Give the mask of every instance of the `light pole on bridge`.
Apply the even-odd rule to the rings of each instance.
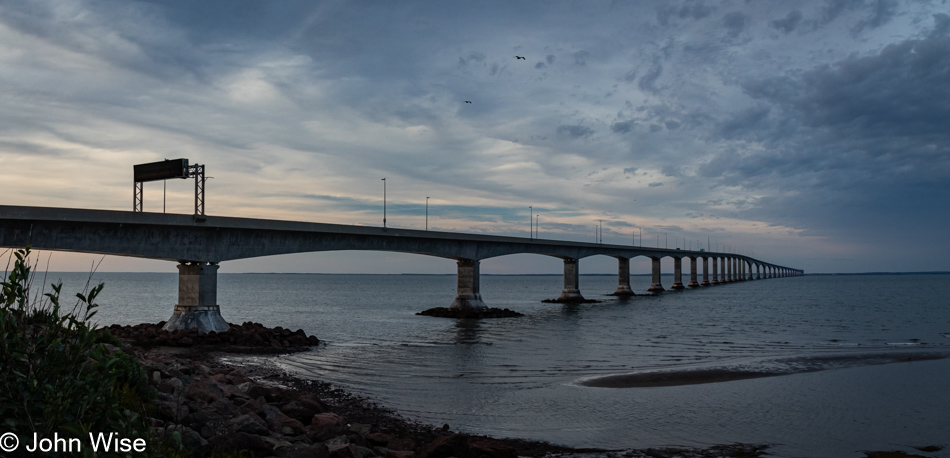
[[[425,223],[426,231],[428,231],[428,205],[430,197],[428,196],[426,196],[426,218]]]
[[[386,227],[386,177],[382,178],[382,179],[384,187],[384,211],[383,224],[384,230]]]
[[[533,239],[534,237],[534,229],[533,225],[534,223],[533,206],[529,206],[529,239]]]

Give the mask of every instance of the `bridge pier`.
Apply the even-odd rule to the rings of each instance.
[[[697,261],[695,257],[690,257],[690,283],[686,286],[693,288],[699,287],[700,285],[697,280]]]
[[[709,273],[709,266],[708,257],[703,257],[703,280],[700,285],[703,286],[710,286]]]
[[[221,315],[219,306],[216,302],[217,272],[219,265],[215,262],[181,262],[177,265],[179,272],[179,298],[172,315],[162,329],[169,331],[192,329],[197,328],[199,333],[204,334],[212,331],[223,332],[229,330],[229,325]]]
[[[630,286],[630,269],[629,258],[618,257],[618,286],[616,290],[612,295],[615,296],[633,296],[635,295]]]
[[[579,289],[579,270],[578,259],[572,258],[564,258],[564,287],[561,294],[556,300],[556,302],[580,302],[585,300]]]
[[[720,265],[721,269],[720,276],[720,283],[724,283],[727,281],[726,278],[727,270],[726,266],[727,266],[725,257],[721,258],[720,259]]]
[[[674,257],[674,282],[670,289],[677,290],[686,289],[682,282],[682,258]]]
[[[652,262],[652,280],[651,285],[648,289],[649,292],[660,292],[665,291],[661,283],[661,267],[660,258],[651,258]]]
[[[712,278],[711,285],[717,285],[721,282],[719,281],[718,268],[719,262],[717,258],[713,257],[712,260]]]
[[[489,308],[482,300],[480,293],[480,261],[463,259],[457,261],[457,294],[449,309]]]

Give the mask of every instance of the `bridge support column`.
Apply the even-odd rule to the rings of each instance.
[[[219,265],[214,262],[182,262],[177,265],[179,272],[179,298],[172,316],[166,323],[162,329],[169,331],[192,329],[197,328],[199,333],[204,334],[212,331],[223,332],[228,330],[229,326],[220,313],[220,309],[216,302],[217,272]]]
[[[612,295],[615,296],[633,296],[635,295],[630,286],[630,270],[629,258],[622,258],[618,258],[618,286],[616,290]]]
[[[720,259],[720,265],[721,269],[720,276],[720,283],[725,283],[726,281],[727,267],[726,258],[724,257]]]
[[[687,287],[695,288],[700,286],[697,279],[698,275],[697,270],[697,261],[695,257],[690,257],[690,281]]]
[[[579,269],[578,260],[573,258],[567,258],[563,260],[564,262],[564,287],[561,294],[556,300],[556,302],[580,302],[585,300],[579,289]]]
[[[480,293],[480,266],[479,261],[473,260],[460,260],[456,262],[458,266],[457,273],[457,294],[449,309],[489,308],[482,300]]]
[[[718,268],[719,262],[717,258],[712,258],[712,279],[711,284],[713,285],[717,285],[721,282],[719,281]]]
[[[748,273],[747,278],[749,280],[755,280],[754,270],[753,267],[752,263],[751,263],[747,261],[746,264],[747,270],[748,268],[747,275]]]
[[[661,282],[661,262],[660,258],[651,258],[652,262],[652,278],[651,285],[648,289],[649,292],[661,292],[665,290]]]
[[[709,261],[708,257],[703,257],[703,281],[699,284],[702,286],[710,286],[709,273]]]
[[[670,289],[676,290],[680,290],[685,288],[682,282],[682,258],[675,257],[677,258],[673,258],[674,262],[674,282]]]

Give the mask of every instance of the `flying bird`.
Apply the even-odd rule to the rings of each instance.
[[[521,56],[515,56],[516,58],[516,60],[526,60],[526,58]]]
[[[467,101],[466,99],[465,103],[471,104],[472,102],[471,101]]]

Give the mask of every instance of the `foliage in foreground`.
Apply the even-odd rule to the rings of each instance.
[[[40,437],[76,437],[86,442],[89,433],[112,432],[127,438],[148,438],[148,428],[144,421],[145,402],[152,394],[142,367],[135,358],[117,349],[118,341],[107,332],[99,330],[90,321],[96,312],[96,298],[104,287],[103,283],[76,295],[78,300],[71,310],[64,313],[60,304],[61,283],[51,285],[52,291],[41,295],[31,293],[32,279],[28,248],[14,252],[16,260],[4,279],[0,293],[0,423],[3,432],[15,432],[21,439],[21,452],[27,437],[31,444],[34,432]]]

